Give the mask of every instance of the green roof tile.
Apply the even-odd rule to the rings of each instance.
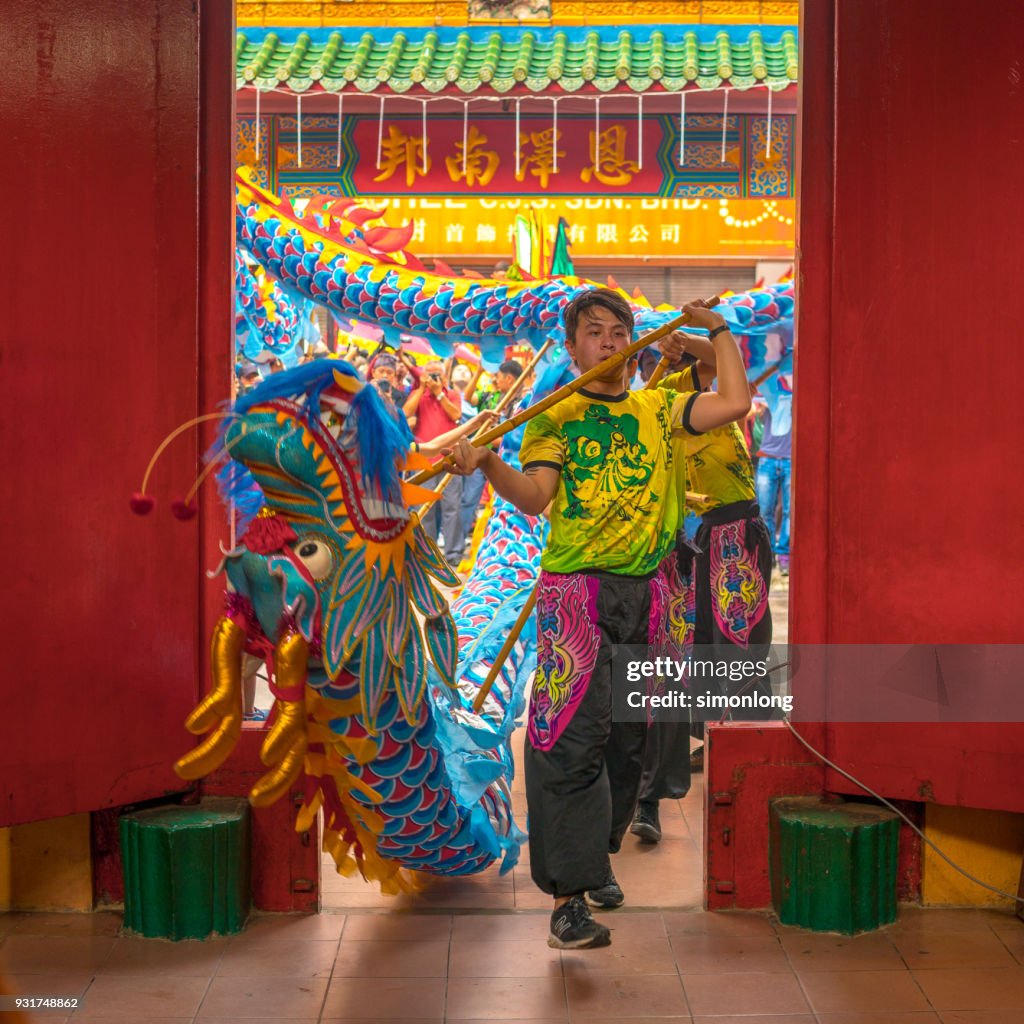
[[[331,92],[347,89],[403,93],[417,87],[433,93],[445,90],[469,93],[483,89],[504,93],[519,85],[530,91],[576,91],[589,82],[601,91],[624,90],[641,91],[656,83],[673,92],[693,83],[702,88],[716,88],[724,81],[740,89],[764,84],[781,90],[797,79],[798,53],[795,31],[767,34],[755,30],[709,32],[705,26],[701,32],[666,33],[663,29],[620,31],[617,36],[605,31],[528,30],[522,33],[409,31],[353,29],[298,34],[286,42],[277,32],[253,30],[237,33],[235,56],[237,86],[254,84],[263,89],[287,87],[298,93],[317,86]]]

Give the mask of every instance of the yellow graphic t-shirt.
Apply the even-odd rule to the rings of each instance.
[[[545,465],[560,470],[560,480],[550,514],[551,531],[540,566],[550,572],[569,573],[591,568],[626,575],[644,575],[655,571],[672,547],[682,516],[672,441],[673,426],[688,429],[690,411],[698,393],[656,389],[608,397],[582,390],[528,422],[519,456],[524,469],[532,465]]]
[[[709,502],[690,502],[690,511],[700,514],[721,506],[754,499],[756,493],[752,463],[743,433],[735,422],[695,436],[691,433],[676,433],[685,455],[685,476],[689,491],[708,496]],[[664,386],[669,389],[692,388],[700,382],[694,380],[696,369],[692,367],[663,379]]]

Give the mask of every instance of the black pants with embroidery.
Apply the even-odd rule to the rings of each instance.
[[[600,646],[588,688],[563,732],[548,751],[535,749],[527,735],[524,758],[531,872],[534,881],[541,890],[556,897],[575,895],[606,884],[610,867],[609,854],[617,852],[635,809],[647,729],[646,724],[612,721],[612,645],[649,643],[650,579],[594,573],[600,582],[596,602]]]
[[[691,571],[694,575],[696,621],[693,641],[695,647],[713,647],[724,653],[740,656],[745,660],[760,660],[768,657],[772,636],[771,606],[765,608],[761,618],[749,633],[747,649],[741,648],[722,632],[713,612],[709,546],[713,527],[731,522],[742,522],[743,543],[748,557],[755,563],[767,587],[771,580],[772,550],[769,535],[756,503],[752,501],[732,504],[706,513],[696,534]],[[662,799],[676,799],[685,796],[690,787],[690,722],[681,720],[682,712],[673,710],[669,721],[655,719],[649,732],[639,799],[640,803],[655,803]],[[731,692],[743,687],[745,693],[770,695],[772,689],[766,680],[759,679],[743,684],[728,684]],[[730,712],[734,720],[763,720],[770,717],[770,711],[738,708]],[[687,574],[683,566],[684,551],[681,545],[677,550],[680,557],[680,573],[685,579]]]

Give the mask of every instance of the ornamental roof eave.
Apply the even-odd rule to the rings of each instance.
[[[689,89],[711,90],[726,87],[742,90],[760,87],[782,92],[798,80],[798,51],[795,31],[701,27],[700,31],[678,27],[668,30],[655,27],[615,30],[611,26],[598,30],[415,31],[355,29],[346,31],[237,33],[235,62],[237,87],[267,91],[436,95],[678,92]]]

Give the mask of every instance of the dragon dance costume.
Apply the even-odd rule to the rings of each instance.
[[[612,644],[642,644],[672,654],[680,654],[685,638],[685,597],[673,554],[680,499],[675,483],[673,424],[686,426],[696,394],[659,390],[604,396],[583,390],[530,421],[525,433],[520,456],[524,469],[542,465],[559,470],[560,478],[550,514],[550,537],[542,558],[538,597],[538,668],[530,705],[525,755],[531,871],[536,885],[553,896],[571,896],[604,885],[610,872],[609,853],[616,852],[633,813],[642,766],[647,724],[612,721]]]

